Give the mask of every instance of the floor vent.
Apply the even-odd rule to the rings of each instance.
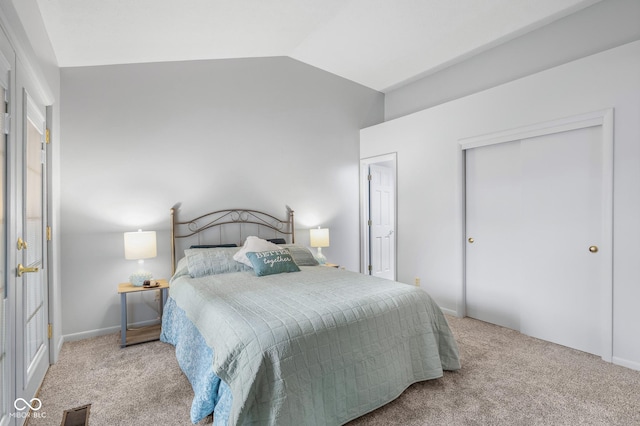
[[[91,404],[88,404],[83,406],[67,410],[64,410],[63,415],[61,426],[87,426],[89,419],[89,415]]]

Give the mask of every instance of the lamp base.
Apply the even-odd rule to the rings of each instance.
[[[322,252],[320,246],[319,248],[318,246],[316,255],[314,256],[320,265],[325,264],[327,260],[323,253]]]
[[[138,271],[130,275],[129,279],[130,283],[134,286],[143,286],[145,280],[151,280],[153,277],[150,271]]]

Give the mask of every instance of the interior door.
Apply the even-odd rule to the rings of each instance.
[[[8,106],[8,69],[3,69],[0,65],[0,383],[0,425],[4,425],[9,423],[10,400],[12,395],[11,388],[10,364],[13,360],[8,350],[8,341],[13,333],[9,333],[11,323],[9,316],[7,282],[7,216],[6,212],[7,200],[7,172],[8,166],[7,146],[8,138],[7,115],[9,111]],[[0,64],[3,56],[0,52]]]
[[[370,228],[370,255],[371,275],[393,280],[395,279],[395,188],[393,168],[377,164],[371,164],[369,168]]]
[[[603,135],[601,126],[586,126],[537,136],[516,141],[466,150],[467,205],[466,288],[467,312],[469,316],[515,329],[532,336],[598,355],[606,355],[606,312],[603,302],[609,298],[610,282],[606,280],[607,258],[611,256],[606,240],[604,210]],[[604,254],[598,247],[606,247]]]
[[[48,313],[48,291],[46,267],[46,199],[46,177],[45,166],[46,152],[45,129],[45,107],[38,104],[24,89],[23,94],[24,122],[22,128],[22,169],[20,174],[22,182],[22,209],[21,238],[24,244],[19,244],[18,260],[20,264],[17,270],[18,305],[17,310],[17,375],[16,380],[17,396],[29,401],[35,394],[43,379],[49,364]]]

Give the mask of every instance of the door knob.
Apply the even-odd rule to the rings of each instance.
[[[20,236],[17,241],[17,250],[27,249],[27,244]]]
[[[475,239],[474,241],[474,238],[470,237],[469,239],[468,237],[468,242],[470,243],[474,243]]]
[[[594,245],[593,245],[589,247],[589,251],[592,253],[594,253],[598,252],[598,247]]]
[[[38,272],[40,268],[36,267],[25,267],[21,264],[20,263],[17,267],[17,276],[20,277],[24,274],[22,273],[27,273]]]

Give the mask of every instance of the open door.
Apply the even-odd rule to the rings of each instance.
[[[7,153],[8,137],[8,129],[7,116],[9,112],[9,68],[3,66],[6,60],[0,51],[0,383],[0,425],[9,424],[12,395],[11,364],[13,360],[9,348],[10,333],[11,325],[8,299],[7,260],[7,216],[6,212],[7,202],[7,181],[8,157]]]
[[[30,418],[43,414],[41,402],[34,398],[49,365],[49,346],[47,246],[47,174],[45,132],[45,94],[30,72],[28,64],[21,63],[4,30],[0,27],[0,426],[21,426]]]
[[[22,141],[21,171],[18,178],[21,198],[20,203],[21,222],[18,227],[17,259],[16,276],[17,313],[16,318],[16,391],[17,397],[29,401],[34,397],[49,366],[48,299],[46,236],[46,136],[45,125],[45,107],[39,104],[23,89],[23,100],[24,116],[20,140]]]
[[[396,280],[396,167],[395,154],[361,160],[361,164],[363,204],[362,208],[363,236],[363,270],[366,274],[392,280]]]

